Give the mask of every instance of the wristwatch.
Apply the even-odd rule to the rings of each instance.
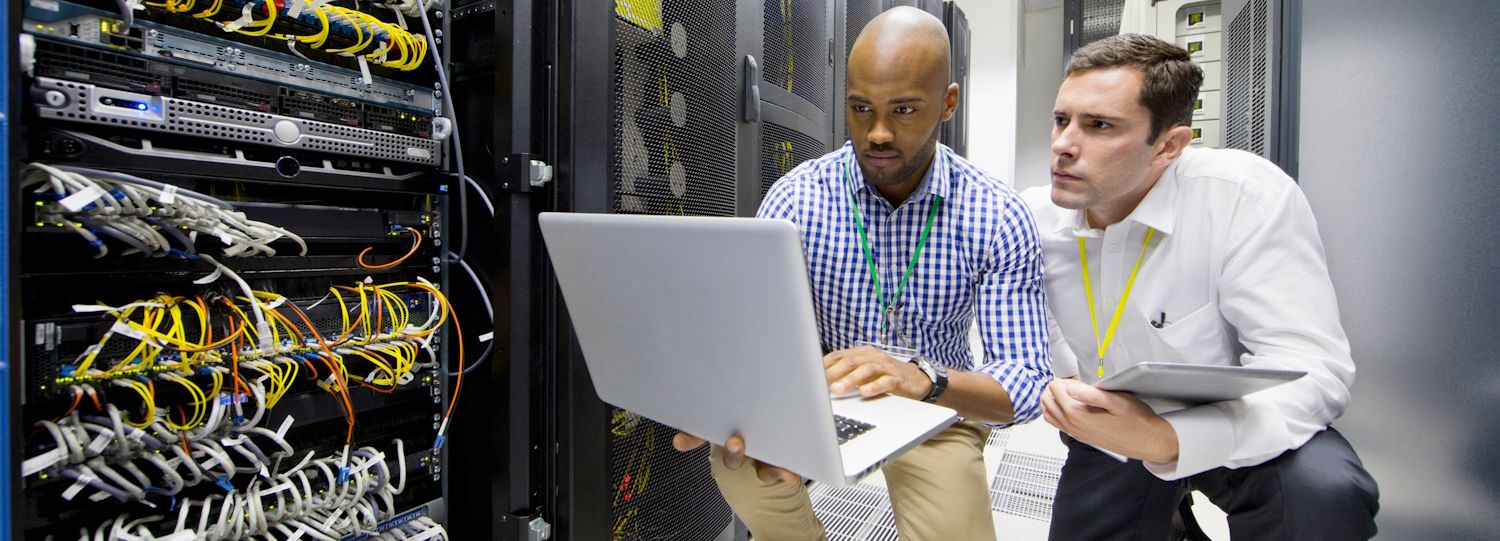
[[[932,387],[927,396],[922,399],[924,402],[935,403],[946,389],[948,382],[947,368],[940,364],[935,364],[929,361],[925,355],[918,355],[912,358],[910,362],[916,365],[929,379],[932,383]]]

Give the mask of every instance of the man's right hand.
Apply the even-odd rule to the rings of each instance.
[[[794,483],[801,483],[802,479],[798,475],[787,470],[746,457],[744,453],[745,446],[743,438],[737,434],[729,438],[724,445],[723,462],[726,467],[732,470],[737,470],[744,465],[747,461],[753,465],[758,478],[767,483],[783,482]],[[677,432],[673,439],[673,447],[680,452],[686,452],[699,448],[707,442],[703,439],[683,432]]]

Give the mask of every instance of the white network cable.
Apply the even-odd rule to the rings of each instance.
[[[56,201],[41,205],[38,218],[43,222],[60,224],[83,237],[96,251],[96,258],[108,255],[108,247],[100,237],[109,237],[130,246],[124,254],[141,253],[150,256],[180,255],[190,258],[196,257],[195,238],[200,235],[216,237],[224,244],[223,255],[230,257],[277,254],[270,244],[284,237],[299,245],[299,255],[307,255],[307,245],[300,237],[280,227],[249,219],[226,202],[189,190],[121,173],[66,166],[31,163],[22,170],[22,189],[36,187],[36,193],[52,193]]]

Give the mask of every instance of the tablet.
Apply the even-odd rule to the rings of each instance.
[[[1095,384],[1099,389],[1131,392],[1143,398],[1169,399],[1188,405],[1194,405],[1236,399],[1251,393],[1295,380],[1305,375],[1303,371],[1248,367],[1148,362],[1132,366]]]

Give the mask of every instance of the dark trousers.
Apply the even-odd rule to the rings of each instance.
[[[1136,459],[1123,463],[1063,434],[1069,453],[1061,474],[1053,508],[1050,538],[1061,541],[1109,539],[1163,541],[1171,534],[1174,512],[1189,491],[1198,490],[1227,514],[1231,538],[1239,540],[1321,540],[1370,539],[1376,532],[1374,517],[1378,510],[1378,487],[1348,442],[1331,427],[1313,437],[1301,447],[1257,466],[1234,469],[1218,468],[1177,481],[1165,481],[1151,474]]]

